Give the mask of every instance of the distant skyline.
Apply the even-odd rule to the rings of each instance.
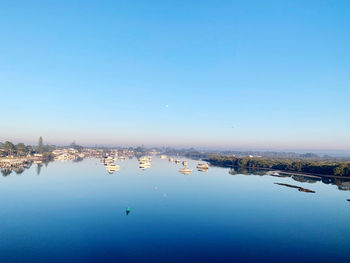
[[[0,142],[9,141],[36,144],[40,135],[47,143],[66,145],[74,141],[83,145],[125,145],[168,146],[222,149],[233,149],[311,151],[335,150],[350,153],[350,3],[346,1],[113,1],[2,1],[0,12],[0,89],[1,105]]]

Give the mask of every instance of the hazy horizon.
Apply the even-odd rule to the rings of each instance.
[[[350,5],[341,1],[298,1],[292,2],[268,1],[260,2],[202,1],[200,5],[190,1],[163,2],[125,1],[74,2],[68,1],[13,4],[5,0],[0,11],[1,42],[0,71],[2,114],[0,125],[0,140],[35,144],[40,134],[48,144],[68,144],[74,141],[83,145],[150,145],[222,149],[241,149],[322,152],[320,151],[350,152],[350,73],[350,16]]]
[[[329,155],[337,157],[350,157],[350,150],[324,149],[292,148],[278,148],[270,147],[272,148],[262,147],[252,147],[230,146],[214,146],[196,145],[192,145],[160,144],[149,144],[141,143],[137,144],[133,143],[128,144],[124,143],[117,143],[113,144],[109,143],[105,143],[99,144],[95,143],[81,143],[78,141],[74,140],[64,143],[55,143],[50,141],[46,141],[44,137],[44,144],[54,145],[61,146],[68,146],[73,142],[84,147],[117,147],[134,147],[143,146],[147,148],[166,148],[166,147],[178,149],[188,149],[193,148],[199,151],[243,151],[250,152],[248,151],[257,152],[284,152],[307,153],[312,153],[322,155]],[[38,141],[28,141],[18,140],[11,142],[18,143],[23,142],[33,146],[37,145]],[[11,141],[7,139],[1,139],[0,137],[0,142]]]

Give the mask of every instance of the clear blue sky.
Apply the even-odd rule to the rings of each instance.
[[[11,140],[17,142],[35,143],[41,134],[48,143],[67,144],[75,140],[80,144],[149,145],[167,145],[262,149],[329,149],[350,150],[350,1],[97,1],[12,1],[1,1],[0,14],[0,88],[1,106],[0,141]]]

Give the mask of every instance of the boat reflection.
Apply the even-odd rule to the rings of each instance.
[[[247,169],[237,168],[230,168],[227,172],[231,175],[261,176],[270,176],[282,179],[287,177],[292,179],[297,182],[304,183],[313,184],[317,182],[321,182],[324,184],[337,185],[338,190],[345,191],[350,191],[350,178],[330,177],[310,175],[297,173],[285,173],[281,171],[271,171],[251,168]],[[47,166],[49,162],[40,162],[42,161],[36,163],[32,162],[27,163],[23,165],[15,167],[4,167],[0,169],[2,176],[5,177],[15,174],[19,175],[24,174],[26,170],[30,169],[35,163],[34,168],[39,176],[41,172],[44,165]],[[119,170],[119,165],[114,164],[114,159],[106,157],[101,159],[101,161],[109,174],[113,174]],[[148,170],[151,166],[151,156],[140,156],[138,159],[139,165],[139,169],[144,170]],[[199,165],[197,164],[196,168],[196,172],[204,173],[208,172],[208,166],[203,164]],[[186,175],[192,174],[193,170],[188,168],[185,166],[177,171]],[[184,164],[191,164],[190,161],[184,161]],[[304,191],[302,189],[298,191]]]
[[[192,174],[192,171],[194,170],[187,168],[182,168],[178,170],[179,172],[185,175]]]

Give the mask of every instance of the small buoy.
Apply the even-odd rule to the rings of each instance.
[[[126,214],[127,216],[130,212],[130,208],[128,206],[126,209]]]

